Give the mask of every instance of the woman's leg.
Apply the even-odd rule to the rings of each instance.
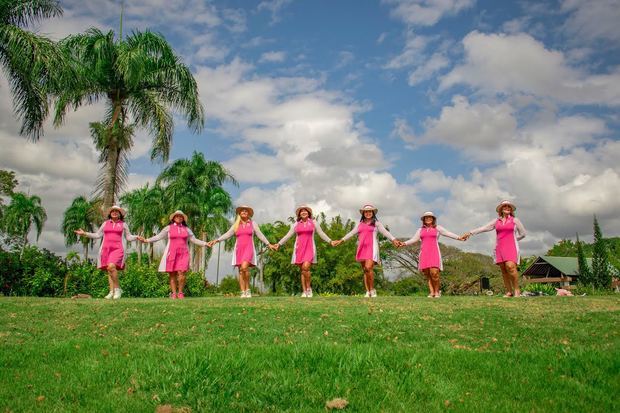
[[[311,288],[311,272],[310,274],[311,263],[309,262],[303,262],[301,266],[301,270],[302,286],[304,292],[308,293]]]
[[[372,292],[374,289],[374,261],[372,260],[365,260],[363,264],[364,275],[365,279],[365,285],[367,289],[368,292]]]
[[[172,272],[168,272],[169,278],[169,282],[171,293],[171,298],[176,298],[177,292],[177,273],[174,271],[170,271]]]
[[[249,284],[249,271],[250,263],[246,261],[243,261],[239,269],[240,285],[242,292],[246,292],[250,289]]]
[[[505,262],[502,262],[498,264],[500,268],[505,289],[506,292],[504,296],[507,297],[511,297],[512,295],[512,288],[507,271],[506,267]]]
[[[507,261],[504,263],[508,281],[510,285],[510,290],[512,294],[516,297],[520,296],[519,280],[519,276],[516,263],[511,261]]]
[[[438,298],[440,295],[440,272],[439,268],[433,267],[429,269],[430,277],[430,282],[432,283],[434,292],[433,293],[434,297]]]
[[[430,272],[430,268],[426,268],[422,270],[422,272],[427,281],[429,289],[429,293],[428,297],[434,297],[435,293],[434,290],[434,286],[431,279]]]

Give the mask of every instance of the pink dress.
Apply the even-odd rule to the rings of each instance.
[[[191,229],[183,225],[172,223],[164,228],[160,233],[148,239],[147,242],[154,242],[168,236],[168,243],[164,251],[158,270],[160,272],[175,272],[179,271],[184,272],[189,270],[189,260],[190,258],[188,245],[188,241],[200,246],[206,246],[206,242],[196,238]]]
[[[505,220],[499,219],[494,220],[482,227],[470,231],[472,235],[489,231],[496,230],[496,242],[494,250],[494,262],[498,264],[509,261],[519,264],[520,261],[518,241],[522,239],[527,235],[524,227],[520,220],[516,217],[508,216]]]
[[[309,219],[305,222],[301,220],[291,226],[289,232],[277,243],[282,245],[288,241],[294,233],[297,235],[293,252],[291,263],[293,264],[300,265],[306,262],[317,263],[316,246],[314,236],[315,230],[323,240],[327,242],[331,242],[331,240],[324,232],[318,223],[314,219]]]
[[[379,221],[375,221],[375,225],[370,225],[363,222],[358,222],[352,230],[341,239],[345,241],[352,237],[353,235],[358,234],[358,245],[356,255],[356,261],[361,262],[368,260],[373,260],[376,264],[380,263],[378,242],[377,237],[377,232],[380,232],[391,241],[392,241],[396,238],[389,233]]]
[[[114,264],[120,270],[124,269],[125,263],[125,240],[130,241],[136,240],[137,236],[131,234],[127,225],[124,221],[119,221],[115,222],[110,219],[104,222],[96,233],[85,232],[85,236],[94,239],[103,238],[99,252],[97,267],[100,269],[106,269],[109,264]],[[122,237],[124,233],[125,238]]]
[[[232,266],[239,266],[244,262],[250,263],[250,266],[256,266],[256,252],[253,240],[254,233],[265,245],[269,245],[269,242],[260,230],[259,226],[253,221],[249,221],[246,225],[242,221],[236,231],[234,229],[234,225],[224,234],[219,237],[217,241],[222,241],[227,239],[234,235],[236,236],[236,240],[232,260]]]
[[[438,225],[435,227],[423,227],[417,230],[416,234],[410,239],[405,242],[405,245],[411,245],[417,241],[421,241],[420,254],[419,253],[418,269],[422,270],[430,268],[438,268],[443,271],[442,259],[439,245],[439,241],[440,234],[455,239],[459,239],[458,235],[453,233]]]

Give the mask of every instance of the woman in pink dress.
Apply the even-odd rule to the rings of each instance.
[[[514,213],[516,209],[515,205],[508,201],[504,200],[495,208],[499,217],[495,219],[483,226],[470,231],[462,236],[466,239],[473,235],[494,230],[496,231],[496,242],[494,250],[494,261],[500,267],[506,291],[505,297],[521,296],[518,282],[519,275],[517,270],[517,266],[520,261],[518,241],[522,239],[526,236],[525,228],[519,219],[515,217]]]
[[[266,245],[273,249],[277,248],[273,245],[271,245],[261,231],[257,223],[251,220],[254,213],[253,209],[248,206],[239,206],[236,210],[236,219],[232,227],[224,234],[215,240],[210,241],[207,245],[210,247],[217,243],[225,240],[234,235],[236,236],[236,241],[232,257],[232,265],[239,268],[239,281],[242,299],[251,297],[250,285],[249,283],[250,267],[256,266],[256,252],[253,238],[254,234]]]
[[[296,233],[296,238],[291,263],[299,266],[301,272],[302,298],[309,298],[313,296],[311,285],[311,276],[310,269],[312,264],[316,264],[317,260],[316,247],[314,236],[315,230],[325,242],[331,243],[331,239],[325,234],[320,225],[312,216],[312,209],[306,205],[301,205],[296,210],[297,222],[292,226],[288,232],[276,245],[276,249],[287,242]]]
[[[124,269],[126,248],[125,241],[133,241],[137,239],[137,236],[131,234],[128,225],[124,222],[125,210],[118,206],[112,206],[107,211],[107,219],[101,226],[96,233],[86,232],[80,228],[74,232],[78,235],[94,239],[103,238],[99,251],[97,267],[107,271],[110,292],[104,297],[107,299],[121,299],[122,291],[119,285],[118,276],[118,271]]]
[[[378,221],[376,215],[378,209],[371,205],[367,204],[360,209],[361,219],[350,232],[341,239],[336,241],[332,241],[332,245],[336,246],[358,234],[358,243],[356,255],[356,261],[360,262],[364,275],[364,283],[366,291],[365,297],[369,297],[373,298],[377,296],[374,286],[374,265],[380,263],[379,252],[379,247],[377,237],[377,232],[379,232],[389,239],[394,245],[399,246],[398,240],[386,230],[384,226]]]
[[[149,243],[155,242],[167,236],[168,242],[166,246],[158,269],[159,272],[167,272],[169,276],[169,281],[171,290],[170,299],[184,299],[185,274],[189,269],[189,261],[190,257],[188,245],[188,242],[204,247],[208,245],[206,242],[196,238],[192,231],[187,225],[187,215],[178,210],[173,213],[169,216],[170,223],[158,234],[150,238],[146,239],[139,237],[142,242]]]
[[[438,240],[441,235],[458,240],[464,241],[465,239],[449,231],[437,224],[435,215],[430,211],[424,213],[421,218],[422,224],[422,228],[418,229],[412,238],[401,244],[403,246],[411,245],[420,240],[421,244],[418,263],[418,268],[424,275],[428,282],[430,293],[428,297],[433,298],[439,298],[441,294],[440,289],[440,273],[443,269],[442,259]]]

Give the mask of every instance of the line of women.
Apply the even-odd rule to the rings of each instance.
[[[515,217],[516,206],[508,201],[502,201],[496,208],[498,218],[481,227],[471,230],[460,236],[449,231],[437,224],[437,218],[430,210],[421,216],[421,226],[411,238],[404,242],[395,238],[377,218],[378,209],[368,203],[359,210],[361,217],[352,230],[339,240],[331,240],[313,217],[313,210],[305,204],[296,209],[296,221],[285,236],[273,245],[264,235],[256,222],[252,220],[254,212],[251,207],[243,205],[236,208],[236,218],[230,229],[219,237],[208,242],[197,239],[187,225],[187,216],[181,211],[176,211],[170,215],[170,223],[158,234],[148,239],[132,235],[124,221],[125,211],[116,205],[107,211],[108,220],[104,222],[97,233],[87,233],[80,229],[75,233],[92,238],[103,238],[97,267],[107,270],[111,291],[105,298],[120,298],[122,291],[119,287],[117,271],[123,269],[125,252],[124,240],[131,241],[137,239],[148,244],[167,237],[168,241],[159,268],[159,272],[167,272],[170,278],[171,298],[184,298],[185,273],[189,270],[189,242],[202,246],[211,247],[235,235],[236,240],[232,256],[232,265],[238,268],[241,298],[251,298],[249,281],[250,267],[256,266],[256,252],[254,236],[275,252],[295,235],[295,241],[291,263],[300,267],[302,291],[301,297],[308,298],[313,296],[311,284],[311,266],[317,263],[315,232],[324,241],[335,247],[357,235],[356,261],[361,264],[366,297],[373,298],[377,296],[374,286],[374,266],[380,263],[378,233],[383,235],[399,248],[421,242],[418,267],[428,281],[429,297],[437,298],[441,297],[440,274],[443,268],[439,242],[440,235],[464,242],[473,235],[496,230],[496,241],[494,251],[494,260],[501,270],[507,297],[520,296],[517,267],[519,260],[519,240],[525,237],[525,228],[519,219]]]

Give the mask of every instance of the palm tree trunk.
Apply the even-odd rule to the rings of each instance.
[[[201,253],[200,262],[200,266],[199,268],[200,272],[204,274],[204,273],[206,266],[206,255],[205,253],[206,251],[204,247],[200,248]],[[201,234],[201,240],[205,240],[207,235],[206,232],[202,231]]]
[[[119,152],[118,145],[115,139],[111,139],[109,149],[109,153],[107,161],[104,194],[103,201],[105,210],[113,205],[114,205],[117,187],[117,177],[119,158]]]
[[[84,248],[84,262],[87,262],[88,260],[88,243],[85,243],[83,244]]]

